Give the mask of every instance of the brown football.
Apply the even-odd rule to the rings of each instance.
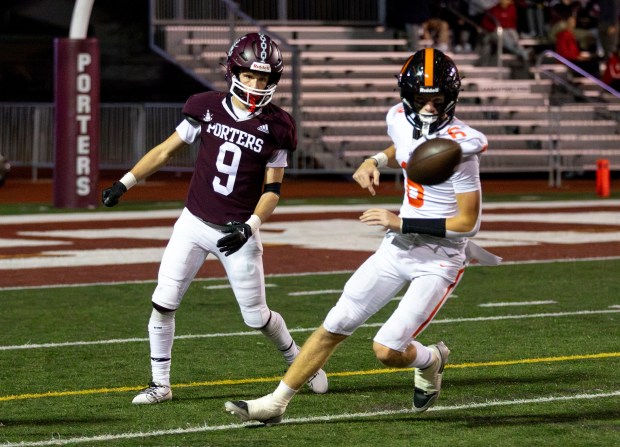
[[[434,185],[442,183],[450,178],[461,160],[462,152],[460,145],[452,140],[441,138],[436,138],[427,141],[415,148],[408,161],[406,167],[407,176],[413,182],[424,185]]]

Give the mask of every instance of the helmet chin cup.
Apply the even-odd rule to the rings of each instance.
[[[258,108],[267,105],[272,99],[276,89],[277,85],[272,85],[265,89],[258,89],[247,86],[240,82],[237,76],[232,76],[230,91],[232,95],[249,108],[257,107]]]
[[[438,120],[439,116],[435,114],[426,114],[418,113],[419,119],[422,125],[420,131],[422,136],[426,136],[430,133],[430,126]]]

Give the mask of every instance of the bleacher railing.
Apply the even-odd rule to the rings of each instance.
[[[571,76],[576,75],[586,78],[591,82],[599,87],[601,93],[606,92],[612,95],[616,100],[620,101],[620,93],[594,76],[572,62],[554,51],[550,50],[545,50],[538,55],[536,63],[535,79],[539,85],[541,81],[541,76],[547,78],[563,88],[572,95],[579,98],[580,102],[598,102],[600,99],[594,99],[583,94],[582,91],[571,82]],[[568,151],[564,151],[560,148],[555,147],[552,151],[552,156],[551,160],[554,176],[550,186],[560,187],[562,183],[562,176],[565,171],[570,170],[571,166],[566,160],[567,155],[574,156]],[[569,74],[558,74],[552,69],[548,69],[544,68],[544,62],[552,60],[567,67]],[[611,107],[607,110],[599,110],[598,113],[606,118],[618,121],[620,117],[620,110],[616,107]],[[612,155],[614,159],[620,158],[620,147],[615,150],[600,151],[601,157],[605,157],[605,154]],[[550,97],[547,101],[548,112],[550,116],[554,113],[550,95]],[[614,163],[611,167],[612,171],[620,169],[620,165]],[[620,132],[620,123],[617,127],[616,132]],[[587,151],[582,151],[585,156]],[[596,148],[590,149],[596,152]],[[592,168],[592,164],[588,167]]]

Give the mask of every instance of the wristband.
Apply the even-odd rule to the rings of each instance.
[[[381,168],[387,166],[388,162],[388,158],[386,154],[384,152],[380,152],[368,158],[373,160],[376,162],[376,166],[377,168]]]
[[[244,223],[248,224],[251,228],[253,234],[256,232],[262,223],[260,217],[254,214],[252,214],[250,218]]]
[[[446,218],[401,218],[401,233],[406,234],[413,233],[424,234],[441,237],[446,237]]]
[[[274,182],[272,183],[264,184],[263,193],[271,192],[279,196],[280,196],[281,188],[281,182]]]
[[[128,190],[137,184],[137,180],[135,176],[130,172],[127,172],[120,180],[120,181],[126,188]]]

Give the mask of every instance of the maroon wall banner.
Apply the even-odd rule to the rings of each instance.
[[[98,183],[99,171],[99,136],[100,124],[99,119],[100,97],[100,54],[97,38],[77,39],[60,38],[55,40],[54,88],[55,100],[55,155],[54,180],[54,206],[58,208],[89,208],[96,207],[99,201]]]

